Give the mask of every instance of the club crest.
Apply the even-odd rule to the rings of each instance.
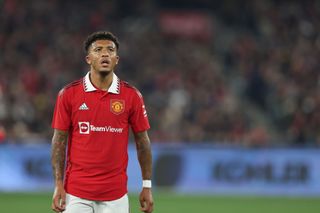
[[[124,112],[125,108],[125,102],[126,101],[122,100],[111,99],[110,102],[110,111],[115,114],[118,115]]]

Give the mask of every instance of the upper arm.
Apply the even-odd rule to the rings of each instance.
[[[132,108],[129,119],[129,122],[132,128],[133,132],[137,133],[139,132],[140,133],[150,128],[149,122],[146,109],[144,103],[143,98],[139,91],[137,90],[136,89],[132,96]]]
[[[55,129],[69,130],[71,123],[71,114],[72,108],[71,110],[70,96],[66,90],[67,89],[62,89],[59,93],[56,100],[53,117],[52,122],[52,127]]]

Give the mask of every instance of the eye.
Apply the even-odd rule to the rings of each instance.
[[[94,49],[95,52],[99,52],[103,49],[100,47],[98,47]]]
[[[108,48],[110,52],[114,52],[115,50],[115,48],[111,47]]]

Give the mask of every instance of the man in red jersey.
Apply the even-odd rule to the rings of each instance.
[[[127,176],[126,172],[128,161],[127,147],[128,149],[129,125],[133,130],[143,181],[140,196],[141,211],[148,213],[153,212],[153,199],[151,189],[152,161],[150,142],[147,131],[150,128],[142,96],[139,91],[127,83],[120,80],[114,73],[114,69],[119,61],[118,51],[119,45],[118,39],[111,33],[103,31],[91,34],[87,39],[84,44],[87,55],[86,60],[90,67],[90,71],[81,79],[66,86],[59,92],[55,107],[52,124],[54,131],[52,142],[52,164],[55,182],[55,188],[52,203],[52,209],[57,212],[76,213],[129,213],[129,205],[127,193]]]

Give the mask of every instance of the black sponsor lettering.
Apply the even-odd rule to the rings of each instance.
[[[46,179],[51,178],[52,174],[51,172],[50,159],[47,157],[41,157],[37,158],[30,158],[25,160],[24,164],[24,168],[26,172],[29,176],[37,178]]]
[[[172,187],[176,185],[180,179],[182,174],[182,167],[183,161],[180,155],[174,154],[164,154],[159,157],[155,163],[154,176],[155,185],[159,186],[168,187]]]
[[[236,160],[235,161],[219,162],[215,163],[212,168],[212,178],[216,181],[233,183],[237,183],[255,181],[261,181],[269,183],[304,183],[308,181],[309,177],[309,168],[307,164],[302,162],[287,162],[282,165],[276,165],[270,162],[266,162],[261,164],[254,164],[242,161]]]

